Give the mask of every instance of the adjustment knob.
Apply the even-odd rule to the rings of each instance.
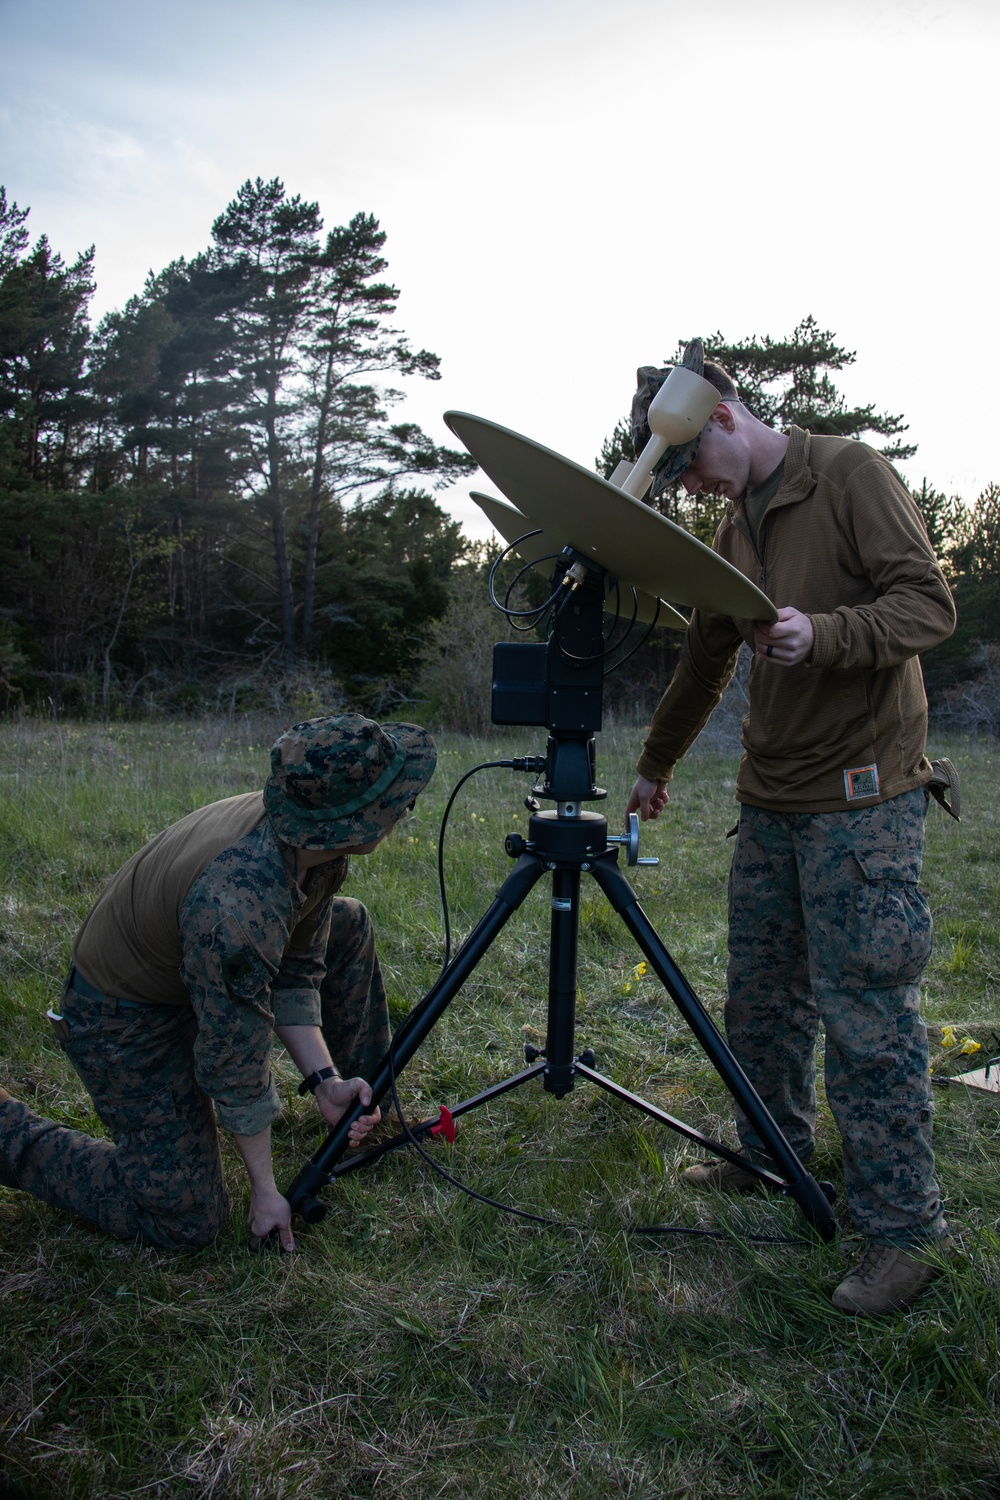
[[[511,833],[506,836],[504,843],[505,851],[510,858],[518,858],[527,851],[527,843],[521,834]]]
[[[608,835],[607,840],[608,844],[623,846],[626,852],[626,862],[628,866],[645,865],[659,865],[659,857],[648,857],[640,858],[638,852],[639,846],[640,826],[638,813],[633,812],[628,815],[627,826],[629,832],[625,835]]]

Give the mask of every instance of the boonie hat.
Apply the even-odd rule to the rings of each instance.
[[[384,835],[402,816],[429,781],[436,765],[436,749],[431,735],[418,725],[396,722],[380,724],[357,713],[304,720],[281,734],[271,751],[272,770],[264,789],[264,803],[277,837],[292,846],[307,849],[360,846]]]

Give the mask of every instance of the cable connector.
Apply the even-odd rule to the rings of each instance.
[[[546,766],[546,758],[538,756],[528,756],[507,760],[502,760],[497,764],[504,768],[509,768],[517,771],[538,772],[544,770]]]

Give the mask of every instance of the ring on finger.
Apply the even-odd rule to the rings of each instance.
[[[769,644],[766,648],[766,656],[769,658],[772,658],[774,649],[773,644]]]

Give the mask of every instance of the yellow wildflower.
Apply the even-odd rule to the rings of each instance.
[[[960,1053],[970,1055],[982,1049],[980,1044],[971,1038],[965,1038],[959,1049]]]
[[[942,1045],[949,1048],[957,1045],[958,1041],[954,1026],[948,1025],[942,1027]]]

